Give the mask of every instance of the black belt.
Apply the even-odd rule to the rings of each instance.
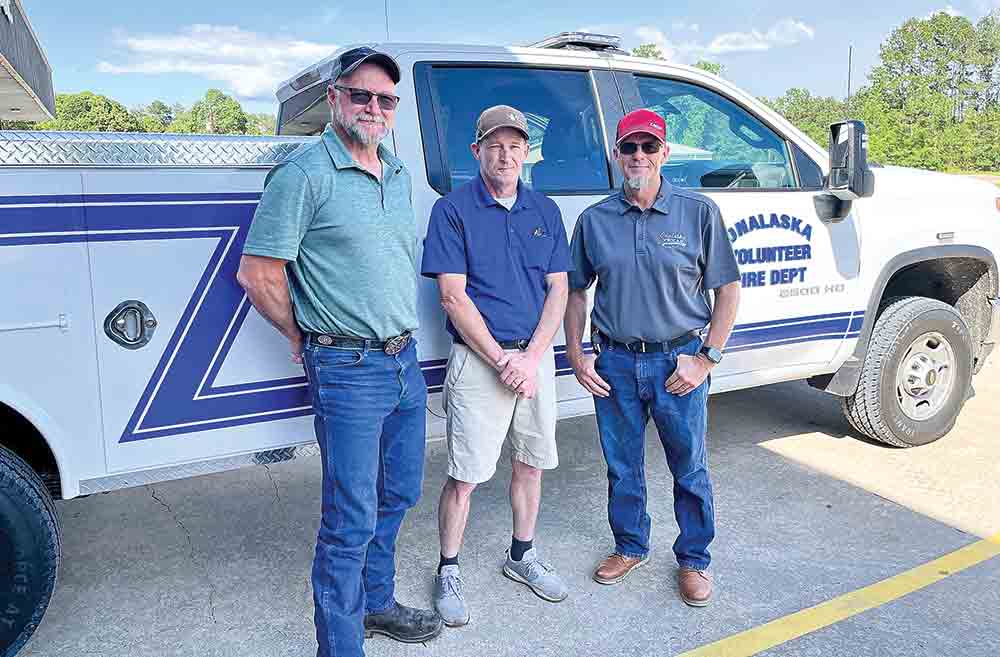
[[[325,347],[331,347],[362,350],[379,350],[389,355],[394,355],[399,353],[406,347],[412,336],[409,332],[383,341],[326,334],[309,333],[308,338],[310,343]]]
[[[523,351],[527,349],[530,343],[530,339],[520,339],[516,340],[498,341],[499,346],[503,349],[517,349]],[[454,343],[467,346],[463,339],[455,335],[453,338]]]
[[[600,332],[595,332],[594,337],[598,338],[591,341],[595,346],[595,351],[599,351],[597,345],[614,347],[619,349],[623,349],[635,353],[653,353],[669,351],[686,344],[700,335],[700,331],[693,330],[664,342],[648,342],[638,341],[630,343],[620,342],[612,339]]]

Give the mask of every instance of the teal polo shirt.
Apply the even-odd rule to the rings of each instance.
[[[286,269],[296,319],[302,331],[383,340],[418,328],[416,262],[417,242],[410,176],[402,162],[381,145],[377,149],[384,168],[381,181],[356,163],[336,133],[328,124],[320,140],[301,148],[269,172],[242,253],[288,260]]]

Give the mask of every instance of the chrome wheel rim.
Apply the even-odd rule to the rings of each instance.
[[[903,413],[912,420],[923,421],[932,417],[940,411],[949,396],[954,385],[956,358],[950,343],[939,332],[927,332],[914,339],[904,353],[896,377],[896,393],[897,401]]]

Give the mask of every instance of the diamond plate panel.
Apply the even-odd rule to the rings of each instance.
[[[0,131],[0,166],[107,167],[269,167],[281,162],[301,146],[314,142],[319,137],[283,137],[114,133],[14,131]]]
[[[81,495],[85,495],[153,484],[190,477],[213,474],[251,465],[270,465],[305,457],[318,456],[320,451],[316,442],[304,445],[235,456],[227,457],[116,475],[81,481],[79,487]]]

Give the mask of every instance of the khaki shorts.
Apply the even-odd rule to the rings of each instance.
[[[454,344],[450,353],[443,391],[443,404],[447,417],[447,439],[449,451],[449,476],[459,481],[470,483],[483,483],[493,476],[505,439],[510,438],[513,459],[540,469],[552,469],[558,465],[555,433],[557,414],[557,400],[554,357],[551,347],[540,362],[538,374],[538,389],[533,399],[523,399],[502,383],[496,370],[465,345]]]

